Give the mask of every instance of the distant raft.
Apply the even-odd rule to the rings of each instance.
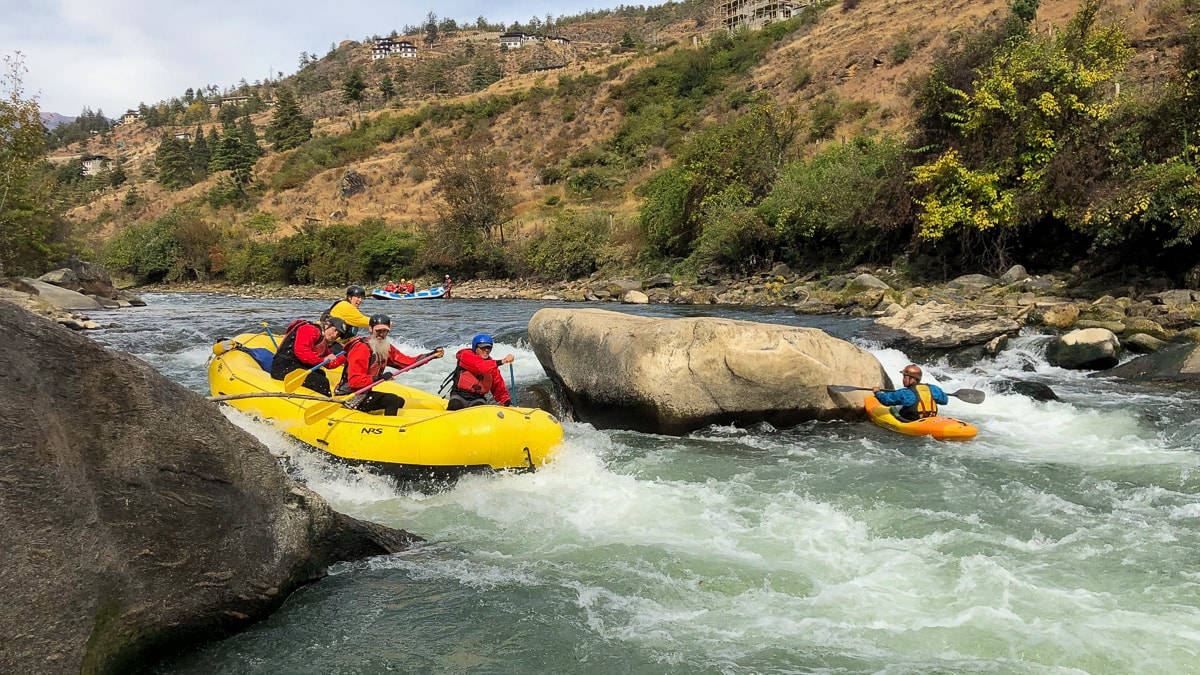
[[[349,464],[360,465],[403,479],[424,478],[449,478],[464,473],[497,470],[536,470],[550,460],[564,436],[561,425],[553,415],[539,409],[488,405],[447,412],[446,401],[434,394],[393,381],[382,383],[374,389],[401,395],[406,401],[396,417],[342,408],[311,424],[304,423],[307,408],[326,404],[319,400],[282,397],[250,397],[227,401],[229,405],[267,420],[294,437]],[[273,379],[247,351],[271,350],[273,345],[265,334],[244,334],[214,346],[214,354],[206,366],[212,396],[263,393],[282,393],[284,382]],[[333,384],[340,380],[341,369],[325,371]],[[321,398],[316,393],[301,387],[296,393]]]
[[[928,436],[941,440],[968,440],[974,438],[978,432],[977,428],[970,424],[950,417],[938,416],[926,418],[911,422],[904,422],[893,415],[889,407],[881,403],[872,395],[868,395],[864,400],[865,407],[872,421],[878,426],[910,436]]]
[[[373,298],[385,300],[401,300],[424,299],[431,299],[440,298],[446,295],[446,289],[442,286],[435,286],[428,290],[416,291],[412,293],[396,293],[376,288],[371,293]]]

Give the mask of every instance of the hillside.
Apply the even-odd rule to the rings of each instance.
[[[396,227],[432,222],[440,212],[433,175],[444,158],[476,146],[502,151],[513,207],[509,233],[544,231],[561,213],[575,209],[600,210],[631,223],[639,201],[632,191],[673,158],[652,155],[643,167],[621,172],[619,184],[585,197],[568,189],[566,182],[542,183],[548,168],[570,167],[580,155],[612,138],[623,122],[622,111],[610,101],[610,93],[670,51],[694,49],[712,39],[719,24],[703,11],[667,21],[616,17],[573,23],[558,31],[570,44],[543,43],[525,49],[499,50],[496,33],[466,31],[437,43],[412,65],[395,58],[371,62],[370,45],[349,40],[281,83],[299,91],[302,110],[314,119],[314,137],[335,138],[382,117],[414,114],[430,105],[455,106],[521,93],[525,98],[484,121],[457,119],[422,126],[345,163],[319,171],[288,189],[270,188],[249,212],[224,212],[223,218],[238,223],[260,211],[280,219],[271,237],[282,237],[305,225],[379,218]],[[837,110],[837,127],[831,135],[798,146],[801,156],[857,136],[887,133],[905,137],[913,127],[913,89],[939,52],[983,21],[995,20],[1008,10],[1003,0],[872,0],[826,4],[813,21],[780,41],[737,87],[752,95],[766,94],[782,108],[793,107],[807,121],[821,104]],[[137,121],[83,147],[69,147],[60,153],[105,152],[126,157],[130,183],[145,202],[133,215],[120,207],[129,186],[104,191],[66,214],[76,223],[90,224],[93,239],[104,239],[130,222],[146,222],[163,214],[172,206],[201,197],[214,186],[215,176],[174,193],[145,178],[162,132],[194,132],[196,124],[154,130]],[[1105,15],[1121,19],[1136,50],[1122,85],[1134,88],[1160,82],[1177,44],[1168,35],[1178,29],[1172,3],[1114,0],[1106,4]],[[500,64],[504,76],[480,92],[449,94],[428,91],[421,63],[460,63],[441,74],[444,89],[459,90],[479,55],[488,54]],[[1074,0],[1043,1],[1033,27],[1038,31],[1061,30],[1080,5]],[[342,102],[341,83],[354,68],[366,77],[368,98],[359,106]],[[256,179],[267,184],[285,168],[292,152],[269,153],[253,168]],[[563,99],[552,95],[564,80],[594,76],[597,86],[583,98]],[[366,190],[349,198],[339,194],[339,181],[351,169],[365,178]],[[394,76],[402,66],[407,80],[387,103],[377,94],[383,75]],[[724,97],[704,107],[700,120],[717,121],[733,114]],[[260,136],[273,115],[269,109],[252,115]],[[639,44],[635,51],[616,48],[626,32]],[[419,45],[419,36],[400,36]],[[205,130],[218,124],[215,120],[201,124]]]

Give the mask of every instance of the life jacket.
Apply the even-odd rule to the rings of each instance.
[[[340,299],[331,304],[329,308],[323,312],[320,318],[320,321],[323,325],[329,317],[333,316],[331,311],[340,303],[349,301],[347,300]],[[347,328],[351,336],[358,334],[358,328],[350,325],[347,321]]]
[[[347,359],[346,366],[343,370],[341,378],[334,392],[337,395],[345,395],[353,393],[348,381],[350,371],[349,360],[351,350],[358,344],[364,344],[370,353],[368,369],[369,375],[373,382],[386,366],[386,361],[381,361],[370,348],[367,337],[356,337],[346,343],[344,353]]]
[[[451,393],[472,397],[482,397],[490,393],[493,385],[493,378],[491,372],[481,378],[460,365],[448,376],[439,389],[439,394],[448,384],[452,384]]]
[[[285,336],[279,345],[270,369],[273,378],[282,379],[293,370],[310,368],[310,366],[301,362],[295,353],[295,345],[298,328],[306,324],[310,324],[319,328],[319,325],[304,319],[296,319],[287,326]]]
[[[909,388],[917,395],[917,403],[901,408],[898,415],[902,421],[914,421],[936,416],[938,412],[938,406],[934,400],[929,386],[924,384],[917,384]]]

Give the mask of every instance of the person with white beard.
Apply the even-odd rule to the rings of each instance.
[[[355,338],[348,343],[345,352],[346,364],[341,381],[335,391],[336,395],[346,395],[368,386],[381,379],[391,379],[395,374],[384,371],[387,366],[402,368],[427,357],[441,358],[445,355],[441,347],[430,353],[415,357],[405,355],[390,344],[387,339],[392,321],[387,314],[375,314],[369,318],[370,336]],[[385,415],[395,416],[405,402],[402,396],[373,389],[364,394],[361,400],[349,406],[364,412],[383,410]]]

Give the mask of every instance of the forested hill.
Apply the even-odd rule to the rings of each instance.
[[[377,36],[335,45],[323,56],[301,54],[297,73],[224,91],[211,87],[142,108],[140,119],[63,148],[43,175],[55,178],[54,205],[74,227],[73,238],[110,266],[143,280],[221,277],[234,282],[335,283],[447,271],[460,275],[572,278],[600,271],[750,271],[780,261],[817,271],[900,262],[915,275],[947,275],[1022,263],[1034,270],[1081,265],[1095,273],[1162,274],[1184,282],[1195,270],[1200,211],[1194,146],[1200,130],[1196,0],[1011,0],[842,0],[811,5],[792,18],[755,31],[723,31],[713,3],[686,2],[597,12],[524,26],[438,24],[390,37],[411,42],[418,56],[371,59]],[[109,171],[85,178],[74,163],[94,154],[110,158]],[[517,48],[500,47],[501,30],[541,35]]]

